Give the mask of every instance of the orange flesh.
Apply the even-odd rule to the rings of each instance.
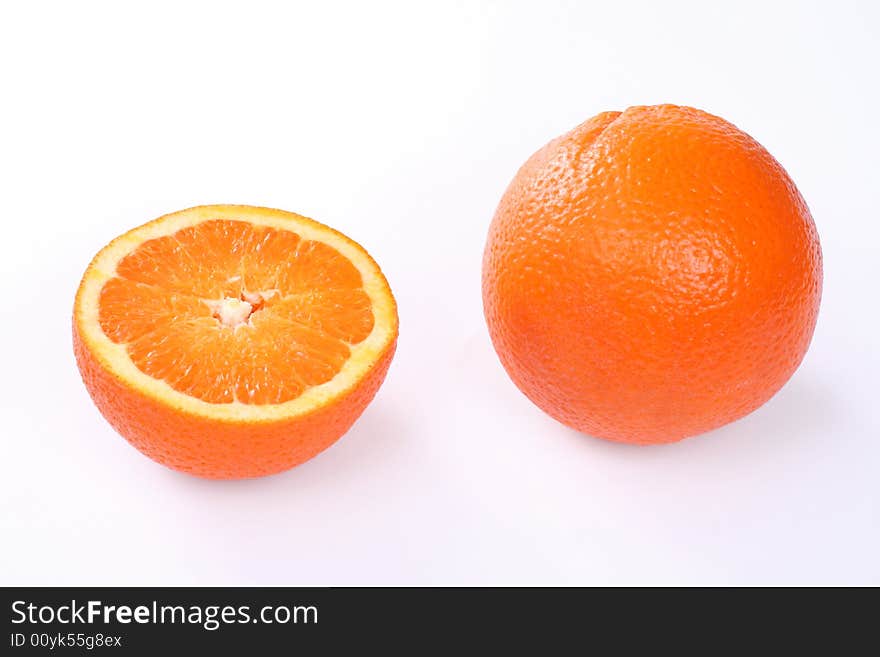
[[[364,341],[375,324],[370,300],[363,288],[361,275],[350,261],[327,244],[302,239],[292,231],[226,219],[205,221],[170,235],[146,241],[119,262],[115,276],[106,282],[100,293],[99,319],[102,330],[115,343],[124,344],[133,363],[147,375],[164,381],[177,391],[210,403],[276,404],[295,399],[307,389],[333,379],[350,356],[350,347]]]

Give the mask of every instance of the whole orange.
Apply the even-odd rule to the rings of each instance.
[[[570,428],[605,439],[642,444],[670,442],[714,429],[748,414],[772,397],[796,370],[808,347],[816,322],[822,287],[822,257],[815,225],[806,204],[784,169],[759,143],[723,119],[692,108],[660,104],[600,114],[544,146],[523,165],[504,194],[490,228],[483,263],[483,306],[494,347],[513,382],[540,408]]]

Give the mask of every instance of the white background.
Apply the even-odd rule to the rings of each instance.
[[[0,10],[0,282],[2,369],[0,381],[2,584],[880,584],[880,422],[878,418],[880,234],[878,227],[880,13],[875,2],[794,3],[620,2],[269,4],[265,3],[7,3]],[[780,394],[751,416],[711,434],[666,447],[640,448],[612,444],[576,434],[543,415],[509,382],[490,345],[480,306],[480,265],[484,238],[496,204],[517,167],[544,142],[600,111],[661,102],[695,105],[729,119],[761,141],[787,168],[813,210],[825,255],[825,292],[814,342],[801,368]],[[172,472],[140,455],[112,431],[92,405],[71,357],[70,314],[77,281],[93,254],[115,235],[161,214],[200,203],[254,203],[294,210],[334,226],[363,244],[382,266],[400,303],[401,331],[397,355],[378,397],[347,436],[313,461],[280,476],[240,482],[208,482]]]

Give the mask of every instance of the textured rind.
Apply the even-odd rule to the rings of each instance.
[[[742,417],[767,401],[791,377],[807,350],[817,318],[822,286],[822,260],[818,237],[809,210],[786,172],[760,144],[722,119],[691,108],[662,105],[601,114],[546,145],[521,168],[503,196],[490,228],[483,263],[483,305],[493,344],[512,381],[550,416],[579,431],[606,439],[643,444],[669,442],[702,433]]]
[[[201,477],[216,479],[235,479],[257,477],[282,472],[306,461],[330,446],[346,433],[374,397],[385,377],[396,347],[396,338],[379,358],[367,376],[333,404],[325,405],[308,414],[279,421],[264,422],[226,421],[201,417],[163,404],[126,384],[108,371],[86,347],[74,320],[73,327],[74,352],[84,383],[98,409],[119,434],[144,454],[167,467]]]

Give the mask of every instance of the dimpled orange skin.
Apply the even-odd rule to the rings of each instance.
[[[257,477],[279,473],[305,462],[330,446],[346,433],[374,397],[385,377],[395,351],[396,341],[389,346],[366,378],[341,399],[317,409],[307,415],[288,419],[282,422],[231,422],[199,417],[164,405],[132,388],[112,375],[99,361],[95,354],[85,347],[75,322],[73,331],[74,353],[84,382],[97,407],[114,429],[136,448],[154,460],[173,469],[209,479],[233,479]]]
[[[822,258],[817,232],[805,202],[784,169],[760,144],[725,120],[689,107],[662,105],[602,113],[547,144],[525,163],[506,190],[490,227],[483,263],[483,306],[493,344],[510,378],[533,402],[558,421],[578,431],[608,440],[644,444],[672,442],[717,428],[750,413],[771,398],[792,375],[807,350],[816,322],[822,287]]]

